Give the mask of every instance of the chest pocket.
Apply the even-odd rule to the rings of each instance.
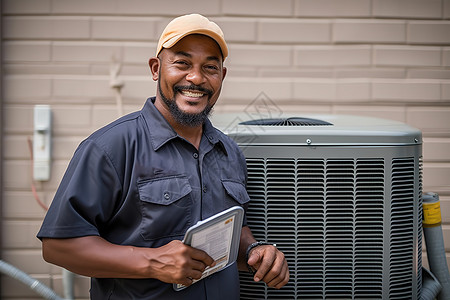
[[[244,185],[240,182],[235,181],[231,180],[222,180],[222,185],[224,186],[225,190],[228,195],[229,196],[240,205],[243,206],[247,204],[250,200],[249,196]],[[236,203],[233,204],[236,205]]]
[[[174,176],[138,181],[138,187],[139,195],[141,202],[141,208],[142,220],[140,229],[142,237],[146,240],[153,240],[170,237],[183,236],[188,227],[191,225],[191,209],[192,201],[189,195],[192,190],[187,177],[183,175]]]

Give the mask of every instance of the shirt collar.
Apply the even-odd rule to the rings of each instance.
[[[153,149],[156,151],[165,144],[170,141],[174,139],[179,137],[178,135],[168,122],[158,110],[154,105],[155,97],[150,97],[152,98],[148,98],[141,112],[142,115],[148,127],[152,145]],[[224,139],[213,126],[208,118],[204,124],[203,130],[203,134],[211,144],[219,146],[227,156],[227,151],[225,146],[226,142],[222,139]]]

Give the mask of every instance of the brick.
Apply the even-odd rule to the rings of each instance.
[[[52,49],[52,60],[58,62],[111,62],[113,57],[120,58],[121,56],[121,47],[119,44],[112,42],[54,42]]]
[[[335,76],[338,78],[405,78],[405,70],[398,68],[397,69],[391,68],[340,68],[335,70]]]
[[[203,14],[207,15],[212,14],[218,14],[220,11],[219,0],[189,2],[182,2],[175,0],[167,0],[163,2],[156,3],[144,0],[117,0],[113,1],[105,0],[97,0],[93,2],[89,0],[80,0],[75,2],[68,0],[59,0],[53,2],[53,11],[56,13],[61,13],[97,15],[99,14],[132,15],[166,15],[170,14],[174,16],[199,11]]]
[[[410,78],[433,79],[450,79],[450,70],[438,69],[429,69],[416,68],[412,69],[408,69],[407,72],[407,77]],[[443,95],[441,99],[450,99],[450,98]]]
[[[374,43],[404,43],[406,40],[406,25],[404,21],[371,20],[338,20],[333,23],[333,41],[339,43],[361,42]]]
[[[440,198],[441,212],[442,222],[447,225],[450,224],[450,199],[448,196],[444,196],[440,195],[439,200]]]
[[[404,123],[406,119],[406,115],[404,107],[394,106],[378,106],[358,105],[356,106],[340,105],[335,107],[333,111],[338,114],[343,114],[359,116],[363,116],[379,118],[392,120],[402,122]]]
[[[369,81],[365,80],[358,80],[341,80],[337,81],[336,88],[336,97],[337,101],[342,102],[365,102],[370,101],[371,85]]]
[[[8,176],[5,176],[3,180],[3,185],[6,190],[22,190],[20,191],[30,190],[31,184],[31,175],[29,175],[31,171],[31,165],[30,161],[5,161],[3,165],[3,170],[4,174],[8,174]]]
[[[224,64],[227,68],[227,76],[226,74],[225,83],[229,78],[238,77],[258,77],[258,70],[254,67],[247,66],[245,67],[238,66],[238,65],[231,67],[228,66],[228,59],[227,59]]]
[[[446,19],[450,19],[450,0],[443,0],[443,18]]]
[[[148,59],[146,60],[142,60],[139,64],[133,65],[122,65],[121,70],[119,74],[119,79],[123,76],[135,76],[150,77],[151,73],[149,67],[147,63]],[[107,74],[109,74],[109,67],[107,68],[108,70],[103,72],[102,71],[102,75]],[[92,69],[92,74],[95,75],[95,70],[94,65]]]
[[[446,67],[450,66],[450,48],[443,48],[443,66]]]
[[[159,33],[156,33],[156,29],[157,23],[155,19],[147,18],[139,18],[135,17],[131,18],[94,17],[92,21],[92,38],[100,40],[133,40],[156,41],[159,39]]]
[[[4,80],[4,90],[5,102],[8,102],[16,100],[25,99],[32,102],[41,101],[44,99],[48,99],[51,95],[51,79],[47,78],[43,78],[38,76],[5,76],[3,80]]]
[[[375,65],[380,66],[441,66],[441,49],[438,47],[422,47],[400,46],[374,46]]]
[[[33,17],[4,17],[4,34],[3,38],[10,39],[76,39],[89,38],[90,32],[89,18],[85,17],[49,17],[45,16],[39,17]]]
[[[264,93],[269,97],[275,101],[291,99],[291,83],[283,79],[270,79],[228,78],[224,84],[224,87],[222,91],[221,102],[238,101],[244,106],[252,101],[262,93]]]
[[[420,129],[427,132],[438,133],[450,134],[450,108],[446,107],[438,107],[423,106],[419,107],[413,107],[407,108],[407,122],[411,125]]]
[[[249,42],[256,41],[257,35],[257,22],[253,19],[229,18],[221,18],[214,21],[221,27],[224,34],[225,38],[228,43],[233,42]]]
[[[40,241],[36,238],[36,234],[39,229],[41,224],[41,220],[30,222],[32,221],[26,220],[21,220],[19,221],[4,221],[2,224],[2,241],[3,245],[5,245],[4,249],[28,249],[39,248],[41,245]]]
[[[3,0],[2,3],[2,10],[3,14],[51,14],[51,0]]]
[[[52,151],[52,158],[55,160],[69,160],[72,156],[75,150],[79,144],[85,137],[83,136],[60,136],[58,135],[53,138]]]
[[[442,99],[445,101],[450,101],[450,82],[444,82],[441,84],[442,90]]]
[[[3,129],[5,133],[14,133],[25,134],[31,137],[33,128],[33,106],[29,105],[3,105],[2,108],[3,109],[4,125]]]
[[[65,64],[34,63],[32,64],[26,63],[28,64],[3,64],[3,75],[70,75],[88,75],[90,72],[90,66],[87,64],[84,65],[71,63]]]
[[[115,106],[109,105],[108,106],[104,105],[96,105],[98,106],[94,106],[92,114],[93,116],[93,126],[100,128],[100,127],[104,126],[109,123],[121,116],[120,114],[119,116],[118,110]]]
[[[67,127],[70,128],[74,127],[76,128],[80,128],[84,127],[88,129],[91,124],[91,110],[89,106],[66,105],[62,106],[56,106],[52,107],[53,117],[53,129],[56,135],[58,134],[58,131]]]
[[[3,151],[4,159],[25,159],[30,158],[30,150],[28,146],[27,138],[31,138],[31,133],[28,135],[3,135]]]
[[[262,77],[270,77],[293,78],[334,78],[334,70],[331,68],[316,68],[312,67],[310,68],[293,69],[279,68],[264,68],[259,70],[258,74]]]
[[[373,0],[373,15],[377,17],[387,17],[410,18],[427,18],[431,19],[436,18],[441,18],[442,13],[441,12],[442,7],[441,0],[432,0],[428,1],[418,0]]]
[[[109,77],[101,76],[91,76],[80,78],[81,77],[63,78],[57,78],[53,80],[53,96],[63,98],[99,98],[106,97],[110,98],[114,97],[113,91],[110,85],[109,81]]]
[[[87,0],[79,0],[75,2],[68,0],[59,0],[57,1],[52,1],[52,9],[53,13],[60,14],[68,14],[66,13],[75,14],[111,14],[118,13],[119,8],[118,5],[118,1],[102,0],[91,1]]]
[[[273,1],[269,0],[249,0],[247,1],[233,0],[222,1],[222,12],[225,14],[239,15],[262,16],[284,16],[284,17],[293,15],[293,0],[281,0],[277,1],[275,6]]]
[[[295,5],[295,16],[306,17],[371,17],[371,1],[367,0],[345,0],[341,1],[325,0],[296,0]]]
[[[258,37],[258,41],[268,43],[284,43],[288,44],[301,43],[329,43],[331,39],[331,29],[330,22],[326,20],[292,20],[264,19],[259,22]]]
[[[424,162],[444,162],[449,160],[450,146],[450,138],[438,138],[426,137],[424,139],[423,152]]]
[[[294,99],[298,100],[317,101],[322,101],[331,102],[336,99],[336,84],[334,80],[328,80],[324,79],[310,80],[306,79],[304,80],[298,80],[294,81],[294,88],[293,86],[294,94]]]
[[[123,46],[123,63],[138,63],[143,65],[147,65],[150,58],[156,55],[156,51],[157,43],[124,43]]]
[[[428,187],[429,190],[433,190],[433,187],[450,187],[450,165],[441,163],[440,164],[432,163],[424,163],[424,167],[423,176],[424,187]]]
[[[144,77],[131,78],[133,79],[124,78],[125,84],[122,89],[122,93],[123,101],[126,106],[129,100],[128,98],[134,99],[143,104],[146,99],[155,95],[156,93],[156,82],[153,82],[150,76],[142,76]],[[111,100],[114,101],[116,100]]]
[[[31,189],[28,191],[9,191],[4,193],[2,212],[2,220],[9,219],[7,220],[21,219],[34,220],[42,220],[45,214],[44,210],[35,200],[32,194]],[[51,201],[52,195],[53,197],[53,192],[43,191],[39,191],[38,193],[40,200],[48,206]],[[14,229],[10,231],[14,234]]]
[[[50,54],[51,46],[50,42],[24,42],[16,41],[14,42],[7,42],[3,43],[3,56],[4,62],[46,62],[50,61]]]
[[[399,80],[381,81],[381,80],[373,83],[372,98],[378,101],[389,101],[414,102],[441,101],[440,84],[434,81],[430,81],[426,82],[418,80]]]
[[[431,44],[446,45],[450,44],[450,21],[438,21],[434,22],[428,21],[411,21],[408,25],[408,42],[415,44]]]
[[[299,46],[295,48],[295,65],[303,67],[328,66],[334,67],[335,66],[371,66],[371,46]]]
[[[275,66],[286,67],[292,65],[291,56],[291,48],[287,46],[258,45],[257,45],[232,45],[229,52],[233,54],[227,59],[227,63],[231,68],[234,66],[251,66],[255,67],[266,66]]]

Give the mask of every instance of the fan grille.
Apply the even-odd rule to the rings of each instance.
[[[389,279],[389,299],[415,299],[414,275],[421,280],[421,272],[415,273],[414,266],[421,267],[421,261],[415,262],[414,229],[415,192],[414,158],[394,158],[396,159],[374,158],[305,159],[263,158],[246,158],[249,176],[247,187],[251,200],[247,214],[248,223],[256,239],[273,242],[284,252],[290,268],[290,282],[280,290],[268,289],[265,285],[255,283],[247,273],[241,273],[241,299],[386,299],[386,274]],[[392,194],[391,211],[387,210],[386,193]],[[391,230],[387,233],[384,227],[386,220],[390,220]],[[388,237],[390,251],[386,253],[386,233]],[[392,177],[386,176],[386,171],[392,169]],[[420,294],[420,284],[416,287]],[[390,180],[392,185],[387,192]]]
[[[299,117],[292,117],[290,118],[273,118],[263,119],[251,120],[239,123],[241,125],[248,125],[269,126],[329,126],[334,124],[325,121],[316,119]]]

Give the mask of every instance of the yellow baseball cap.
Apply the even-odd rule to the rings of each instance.
[[[163,48],[169,48],[173,46],[184,37],[191,34],[202,34],[208,36],[216,41],[220,48],[224,59],[228,56],[228,50],[223,33],[219,26],[205,17],[199,14],[190,14],[175,18],[168,24],[162,33],[158,43],[156,54],[157,56]]]

